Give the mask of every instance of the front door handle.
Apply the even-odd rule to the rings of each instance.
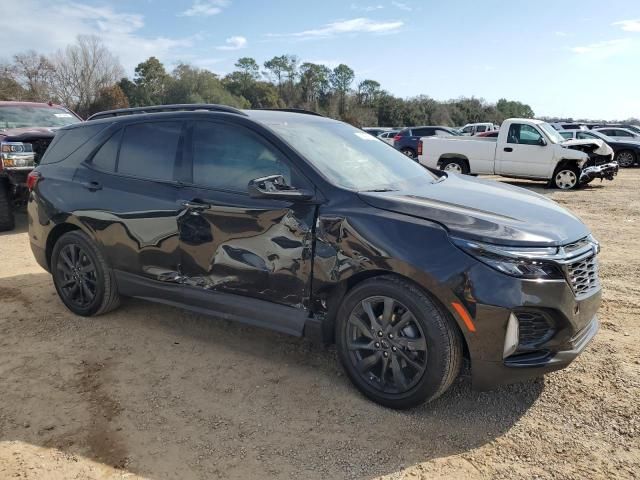
[[[85,188],[90,191],[97,191],[102,189],[102,185],[98,182],[94,181],[91,181],[87,182],[83,182],[82,185]]]
[[[185,201],[181,202],[181,205],[185,208],[190,210],[201,211],[206,210],[210,208],[210,205],[202,202],[198,200],[195,200],[191,201]]]
[[[513,148],[511,147],[505,147],[504,150],[506,152],[512,152],[513,150]]]

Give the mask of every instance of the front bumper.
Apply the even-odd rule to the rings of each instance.
[[[554,352],[548,351],[542,351],[530,354],[518,355],[508,358],[501,362],[481,361],[474,362],[473,369],[473,388],[479,390],[488,390],[498,385],[503,384],[513,383],[541,376],[547,373],[565,368],[582,352],[594,337],[599,329],[599,319],[595,315],[590,322],[570,340],[565,349]]]

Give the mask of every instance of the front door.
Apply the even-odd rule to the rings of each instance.
[[[185,286],[216,292],[225,292],[296,307],[305,306],[310,284],[312,234],[316,205],[309,203],[294,203],[290,201],[251,198],[246,189],[250,180],[271,175],[282,175],[290,186],[309,188],[308,181],[301,177],[281,152],[257,133],[241,125],[212,121],[200,121],[189,125],[187,137],[187,154],[191,168],[187,174],[186,185],[181,189],[179,203],[182,210],[178,220],[182,261],[180,268]]]
[[[548,178],[551,174],[552,156],[553,148],[548,148],[542,134],[534,126],[526,124],[512,123],[508,132],[506,144],[498,143],[496,151],[496,174],[509,175],[536,178]]]

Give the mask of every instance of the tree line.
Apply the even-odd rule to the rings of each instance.
[[[500,99],[495,105],[474,97],[439,101],[424,95],[404,99],[390,94],[374,79],[365,79],[355,84],[355,71],[344,63],[332,69],[324,65],[300,61],[298,57],[287,54],[273,57],[261,65],[251,57],[239,58],[235,64],[235,70],[224,76],[182,62],[170,71],[154,56],[138,64],[132,78],[128,78],[118,60],[97,36],[79,36],[75,43],[49,56],[32,51],[15,54],[12,59],[0,65],[0,100],[49,101],[63,104],[85,118],[95,112],[109,109],[175,103],[217,103],[242,108],[297,108],[309,110],[359,126],[460,125],[473,122],[493,122],[498,124],[508,117],[533,118],[534,113],[530,106],[520,102]]]

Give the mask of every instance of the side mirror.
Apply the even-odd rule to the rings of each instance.
[[[540,137],[538,144],[541,146],[545,146],[547,145],[547,141],[542,137]]]
[[[283,175],[272,175],[251,180],[248,185],[248,193],[251,198],[256,198],[273,199],[295,201],[304,201],[312,199],[313,195],[310,191],[296,189],[287,185]]]

